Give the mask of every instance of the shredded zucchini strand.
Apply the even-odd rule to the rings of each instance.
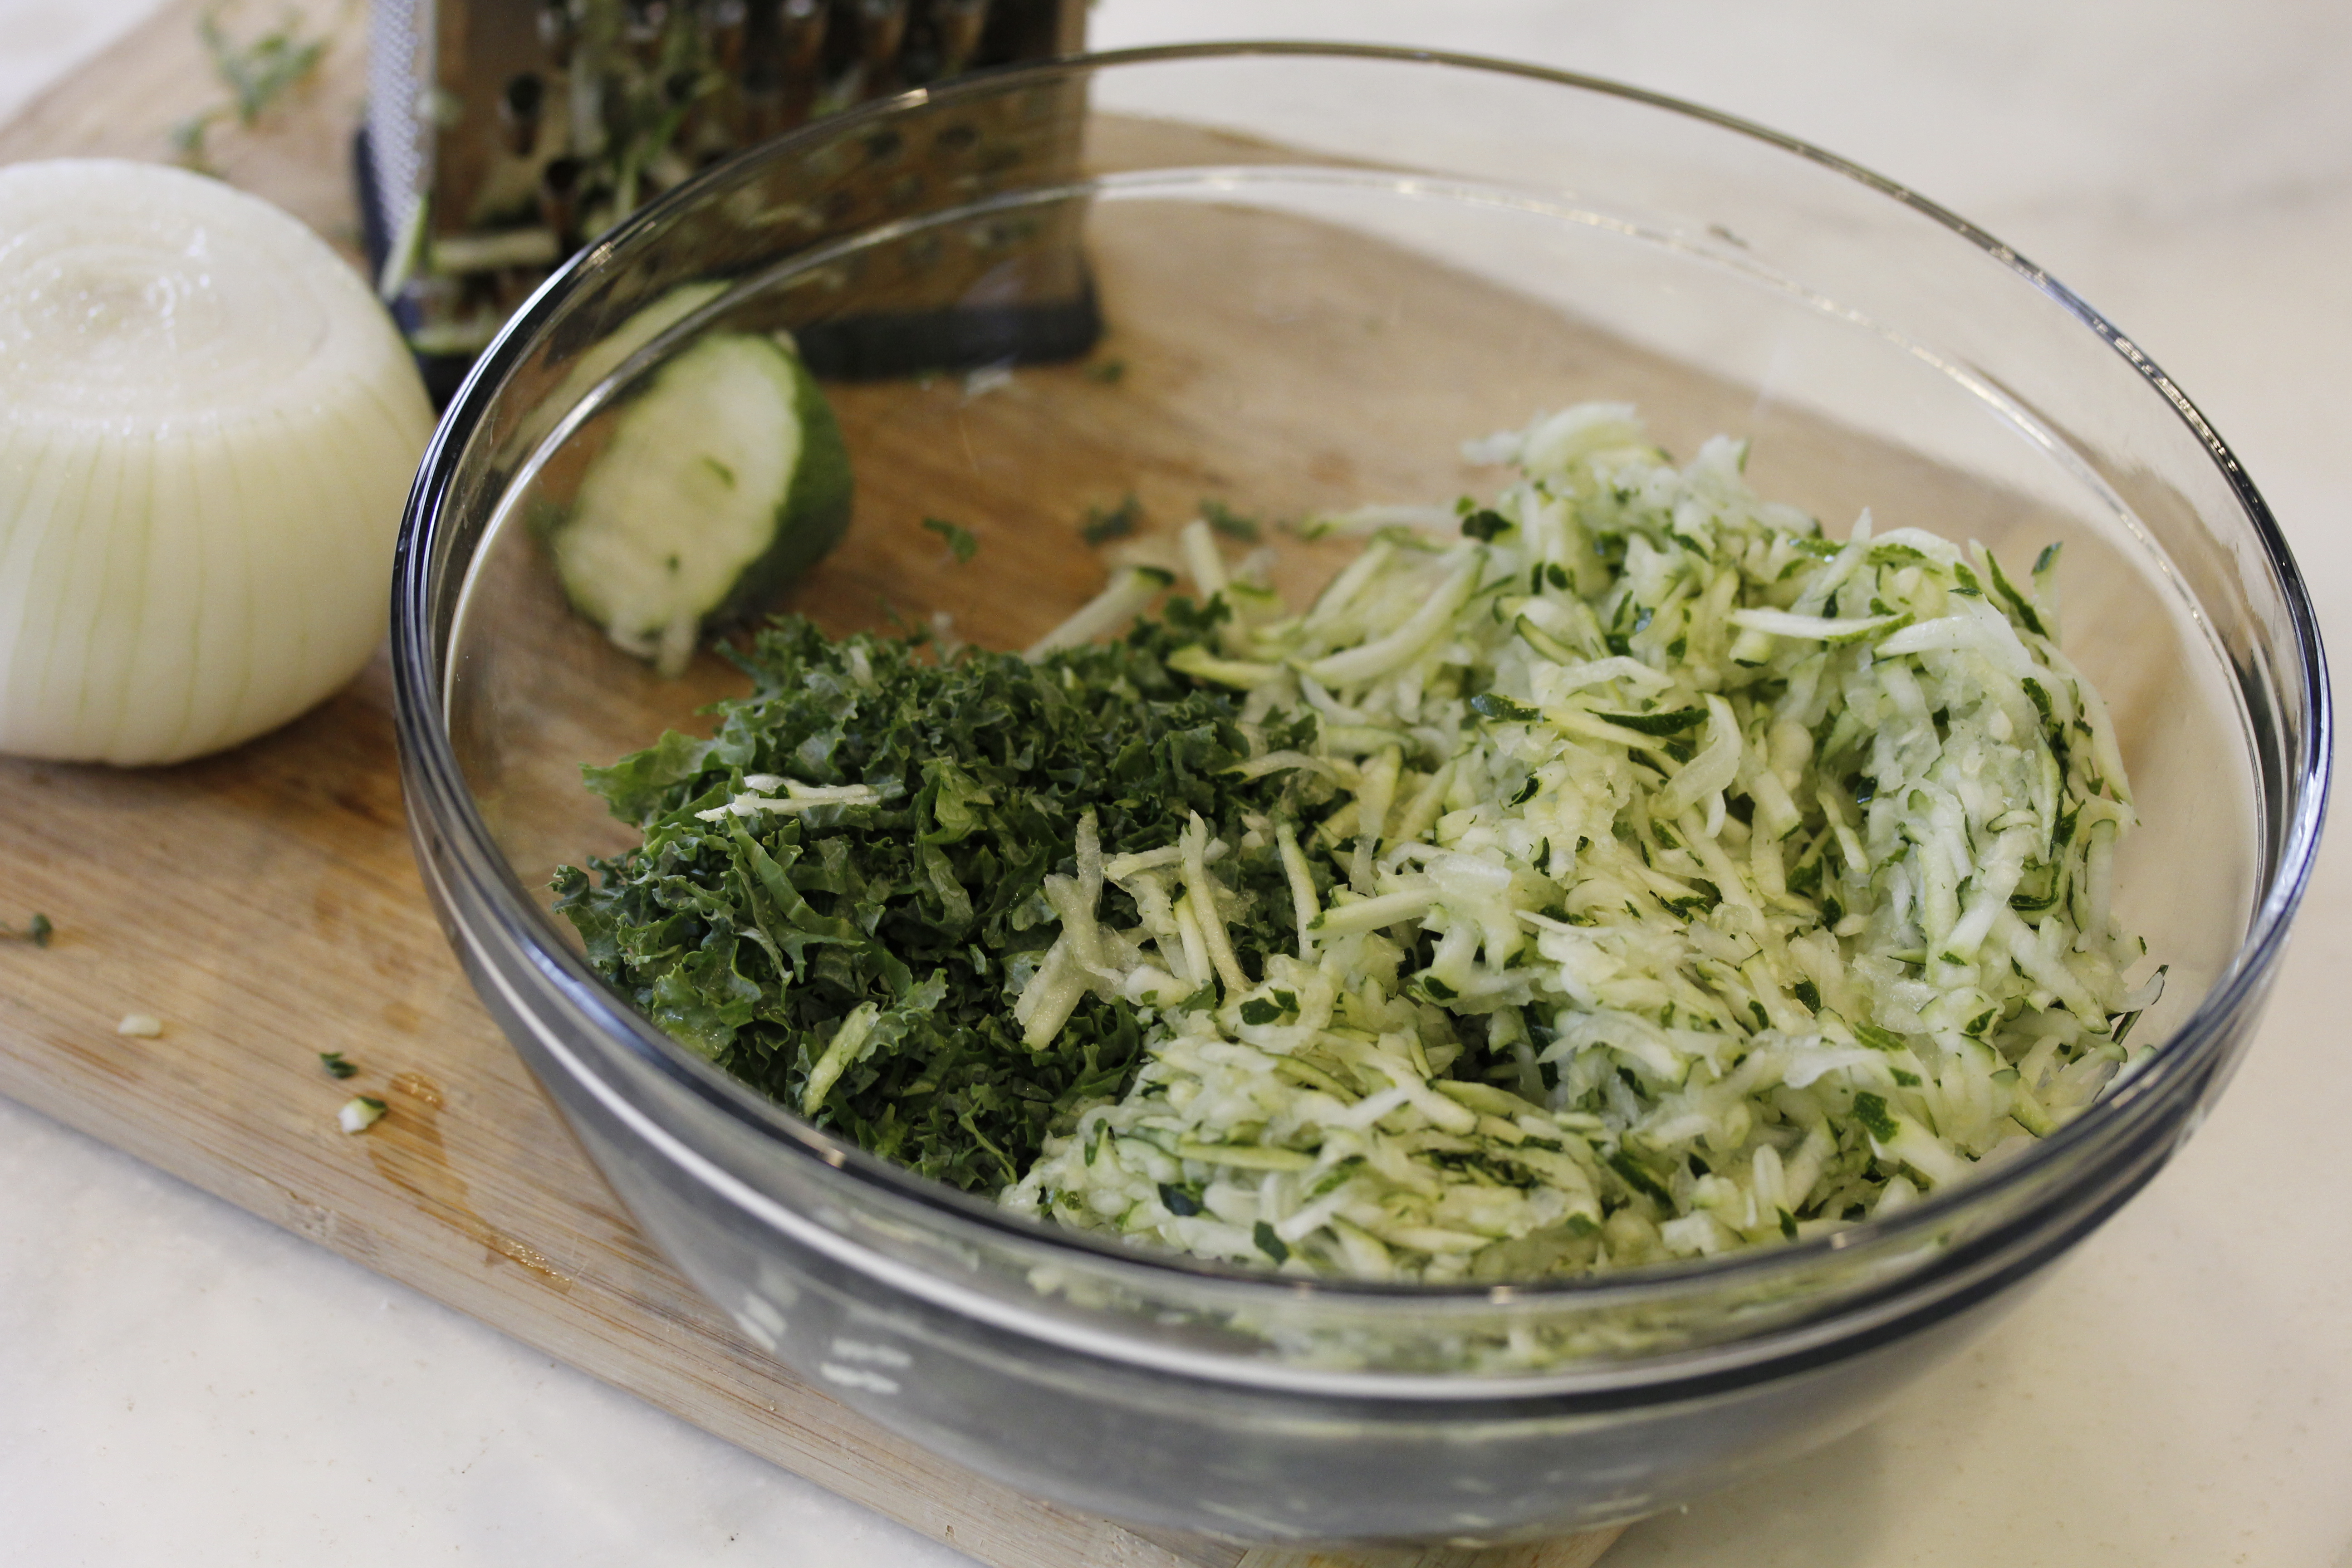
[[[1297,941],[1254,981],[1237,963],[1226,923],[1249,902],[1215,870],[1230,851],[1195,816],[1178,845],[1098,863],[1055,894],[1066,935],[1020,999],[1032,1042],[1091,985],[1145,1005],[1148,1061],[1123,1098],[1090,1107],[1002,1197],[1014,1209],[1196,1254],[1308,1273],[1437,1280],[1587,1272],[1799,1238],[1898,1209],[2082,1110],[2124,1058],[2115,1034],[2154,994],[2126,980],[2142,952],[2111,910],[2114,846],[2135,818],[2107,710],[2054,645],[2048,571],[2018,584],[1989,553],[1909,527],[1826,541],[1817,522],[1747,489],[1739,444],[1718,437],[1677,469],[1620,405],[1572,408],[1473,447],[1520,474],[1451,546],[1411,549],[1393,518],[1304,616],[1258,613],[1225,622],[1192,661],[1196,677],[1244,688],[1248,712],[1316,711],[1318,745],[1248,764],[1297,770],[1331,802],[1317,821],[1271,823]],[[1204,599],[1228,586],[1203,527],[1186,542]],[[1125,890],[1140,925],[1097,931],[1105,879]]]

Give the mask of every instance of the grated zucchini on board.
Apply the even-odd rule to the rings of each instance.
[[[1907,528],[1875,533],[1866,512],[1844,542],[1746,487],[1743,445],[1719,437],[1677,469],[1622,405],[1585,405],[1474,447],[1520,472],[1491,509],[1459,508],[1460,542],[1434,542],[1391,508],[1347,521],[1370,541],[1303,614],[1224,573],[1204,522],[1187,531],[1186,555],[1210,613],[1167,665],[1234,696],[1244,736],[1316,721],[1310,743],[1253,747],[1237,773],[1296,779],[1288,812],[1190,823],[1169,842],[1104,847],[1090,813],[1078,823],[1073,875],[1049,879],[1058,930],[1013,1005],[1028,1043],[1043,1049],[1082,1001],[1130,1005],[1144,1025],[1141,1066],[1121,1095],[1085,1106],[1001,1198],[1014,1210],[1208,1258],[1375,1279],[1502,1279],[1589,1272],[1802,1237],[1898,1209],[2082,1110],[2125,1060],[2125,1033],[2161,984],[2126,978],[2145,952],[2110,909],[2115,846],[2135,814],[2107,711],[2056,646],[2055,548],[2014,577],[1987,551]],[[1220,868],[1266,863],[1284,868],[1288,902],[1229,883]]]

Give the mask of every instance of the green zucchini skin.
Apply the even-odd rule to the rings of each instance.
[[[851,517],[854,488],[846,448],[830,405],[786,338],[724,332],[708,335],[659,370],[646,387],[619,411],[609,442],[588,466],[571,507],[546,536],[560,581],[574,610],[603,628],[614,644],[675,675],[704,637],[760,612],[839,541]]]
[[[788,587],[833,549],[847,531],[853,511],[854,484],[846,447],[831,405],[802,359],[791,355],[802,437],[801,456],[781,510],[772,548],[744,570],[733,591],[704,619],[706,632],[733,626],[763,612]]]

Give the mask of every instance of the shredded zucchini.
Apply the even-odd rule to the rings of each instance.
[[[1432,1281],[1570,1275],[1794,1240],[1899,1209],[2079,1112],[2126,1058],[2122,1033],[2161,986],[2126,978],[2144,952],[2110,908],[2115,845],[2136,817],[2106,709],[2058,648],[2050,554],[2015,579],[1989,553],[1910,527],[1875,533],[1866,512],[1843,542],[1746,486],[1743,445],[1718,437],[1679,469],[1648,441],[1630,407],[1591,404],[1472,447],[1520,471],[1491,508],[1461,505],[1461,541],[1431,549],[1405,508],[1359,520],[1373,541],[1303,614],[1237,600],[1237,585],[1202,581],[1214,633],[1170,664],[1241,693],[1245,721],[1317,717],[1314,751],[1259,749],[1244,771],[1305,770],[1334,787],[1317,820],[1254,822],[1233,842],[1194,819],[1172,845],[1105,858],[1087,824],[1073,877],[1049,879],[1058,936],[1015,1005],[1027,1043],[1043,1047],[1087,994],[1135,1005],[1148,1022],[1145,1064],[1124,1096],[1088,1107],[1001,1199],[1015,1210],[1193,1254],[1305,1273]],[[1288,907],[1270,910],[1218,872],[1271,843],[1288,876]],[[1295,948],[1246,971],[1227,931],[1244,918],[1296,928]],[[1139,918],[1131,931],[1103,922],[1106,887]],[[1201,522],[1187,559],[1216,552]]]

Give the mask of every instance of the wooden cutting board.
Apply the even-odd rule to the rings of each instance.
[[[1354,1560],[1237,1546],[1124,1528],[1031,1500],[944,1465],[803,1384],[752,1348],[645,1243],[473,997],[426,906],[411,857],[396,775],[388,665],[381,657],[349,689],[289,727],[232,753],[165,770],[131,772],[0,760],[0,921],[47,913],[57,931],[47,949],[0,942],[0,1091],[991,1564],[1005,1568],[1307,1568]],[[194,22],[211,0],[176,1],[0,130],[0,163],[70,153],[168,159],[171,127],[226,98],[199,48]],[[224,177],[291,209],[356,260],[359,231],[346,169],[364,75],[364,11],[336,0],[307,0],[298,10],[334,41],[314,79],[256,126],[215,129],[209,156]],[[1616,1537],[1610,1531],[1486,1553],[1436,1549],[1390,1559],[1396,1567],[1587,1568]],[[382,1097],[390,1113],[364,1137],[341,1134],[334,1112],[355,1091]],[[273,0],[227,11],[232,32],[275,26],[289,9]],[[345,1083],[320,1071],[319,1052],[341,1051],[362,1070]],[[133,1012],[163,1020],[161,1037],[122,1036],[115,1025]]]

